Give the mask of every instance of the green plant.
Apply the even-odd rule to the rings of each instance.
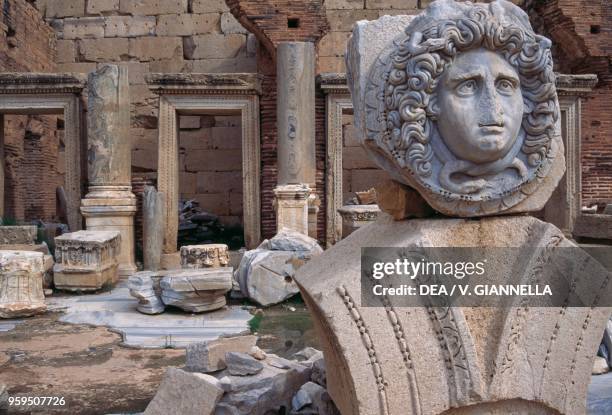
[[[254,333],[258,331],[260,326],[263,319],[263,313],[259,313],[254,315],[252,319],[250,319],[247,323],[252,333]]]
[[[0,226],[16,226],[17,224],[17,220],[13,218],[7,217],[0,217]]]

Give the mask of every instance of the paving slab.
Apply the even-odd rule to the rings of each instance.
[[[50,311],[64,311],[58,321],[76,324],[88,324],[96,326],[105,326],[122,335],[124,346],[148,348],[184,348],[191,343],[213,340],[223,335],[232,335],[250,332],[247,323],[252,317],[250,313],[239,306],[228,306],[210,313],[195,315],[173,310],[157,315],[145,315],[136,310],[138,302],[130,296],[126,281],[121,281],[115,288],[107,292],[76,296],[54,296],[46,299]]]
[[[587,413],[590,415],[607,415],[612,414],[612,372],[604,375],[596,375],[591,377],[591,382],[589,386],[587,398]]]

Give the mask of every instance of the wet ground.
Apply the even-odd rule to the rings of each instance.
[[[60,408],[40,407],[36,410],[12,407],[8,414],[72,414],[79,415],[142,412],[154,395],[167,367],[183,367],[185,363],[185,349],[147,349],[123,347],[120,335],[106,328],[59,322],[60,313],[47,313],[46,315],[25,319],[13,328],[3,327],[8,331],[0,331],[0,383],[7,384],[9,396],[42,396],[63,397],[68,405]],[[251,322],[260,337],[259,346],[264,350],[287,357],[307,346],[318,347],[316,339],[307,310],[302,302],[294,301],[267,309]]]

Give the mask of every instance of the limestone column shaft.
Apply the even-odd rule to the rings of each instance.
[[[314,44],[310,42],[280,42],[277,48],[277,116],[278,138],[278,184],[306,184],[314,188],[316,171],[315,148],[315,51]]]
[[[0,113],[0,224],[4,215],[5,193],[5,163],[4,140],[4,115]]]
[[[315,51],[314,44],[310,42],[281,42],[277,48],[277,81],[278,175],[275,204],[277,216],[277,229],[290,228],[307,235],[309,234],[308,198],[315,185],[316,164],[315,151]]]
[[[134,215],[136,211],[136,199],[131,190],[131,146],[129,134],[130,128],[130,111],[129,88],[127,68],[107,64],[90,73],[88,79],[88,150],[87,154],[89,187],[87,196],[82,200],[81,212],[86,219],[87,230],[118,230],[121,234],[121,246],[118,258],[120,276],[127,276],[136,271],[134,256]]]

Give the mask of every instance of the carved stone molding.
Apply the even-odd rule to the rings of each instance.
[[[81,218],[79,210],[81,195],[81,152],[82,130],[82,104],[80,95],[86,83],[83,75],[74,74],[0,73],[0,114],[21,114],[25,115],[42,114],[63,114],[65,123],[65,150],[66,154],[65,167],[65,189],[67,197],[67,209],[68,223],[72,231],[81,229]]]
[[[259,109],[259,77],[252,74],[192,74],[188,75],[176,74],[151,74],[146,78],[151,89],[160,95],[159,110],[159,137],[158,190],[166,195],[165,210],[164,254],[171,254],[177,251],[179,184],[178,149],[178,114],[212,111],[240,111],[242,119],[242,159],[244,234],[247,248],[251,249],[257,246],[260,241],[260,152]]]
[[[319,75],[318,80],[319,87],[326,95],[326,146],[327,150],[326,157],[326,246],[328,247],[339,241],[342,237],[342,219],[338,211],[342,206],[343,202],[342,177],[342,149],[343,145],[342,128],[342,113],[353,108],[346,80],[346,74],[324,73]]]
[[[174,73],[169,74],[161,73],[152,73],[145,76],[150,89],[161,94],[221,94],[225,95],[238,94],[247,95],[254,94],[258,95],[261,94],[261,86],[262,76],[253,73],[219,74],[194,73],[190,74]]]

